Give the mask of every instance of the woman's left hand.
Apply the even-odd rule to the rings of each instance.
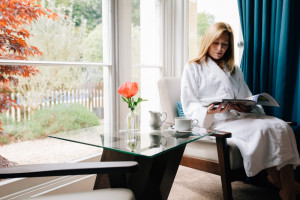
[[[250,112],[251,108],[251,106],[249,106],[241,104],[231,104],[230,107],[230,109],[237,110],[235,111],[242,112]]]

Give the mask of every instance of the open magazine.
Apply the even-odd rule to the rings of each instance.
[[[280,105],[272,96],[267,93],[263,93],[248,97],[245,99],[222,99],[222,104],[223,103],[240,104],[249,105],[253,105],[257,104],[265,106],[272,106],[279,107]],[[213,104],[217,105],[221,103],[221,102],[213,102]]]

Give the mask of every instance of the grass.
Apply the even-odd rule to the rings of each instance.
[[[0,139],[3,144],[6,144],[10,142],[15,140],[38,139],[43,138],[50,134],[72,130],[74,130],[100,125],[99,120],[95,114],[82,105],[78,104],[60,104],[53,107],[48,107],[37,110],[31,115],[31,119],[26,121],[18,122],[14,121],[10,118],[8,118],[4,115],[1,116],[4,132],[8,134],[8,136],[3,135]]]

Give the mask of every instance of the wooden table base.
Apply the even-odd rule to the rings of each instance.
[[[185,148],[185,144],[183,146],[175,148],[153,158],[132,155],[130,154],[104,149],[101,159],[101,161],[137,161],[139,164],[139,170],[136,172],[127,175],[126,180],[129,187],[134,193],[137,200],[167,200],[169,194],[178,169]],[[119,178],[109,177],[102,175],[98,175],[95,182],[94,189],[106,188],[110,187],[117,187],[122,184],[123,181]]]

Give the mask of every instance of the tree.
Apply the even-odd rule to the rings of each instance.
[[[93,30],[87,34],[86,22],[76,26],[76,20],[65,14],[65,10],[69,10],[72,14],[72,5],[68,8],[61,4],[55,6],[55,2],[44,2],[50,10],[55,10],[59,17],[59,20],[54,21],[48,20],[46,16],[41,17],[39,20],[32,23],[29,30],[34,36],[28,40],[28,44],[35,46],[45,54],[38,57],[29,57],[30,60],[53,61],[73,61],[102,62],[102,25],[100,24]],[[99,82],[102,78],[102,68],[98,67],[92,67],[52,66],[50,67],[42,66],[38,68],[40,73],[30,79],[20,77],[18,86],[11,88],[16,97],[18,94],[25,110],[35,111],[37,109],[42,106],[42,105],[52,92],[67,91],[74,90],[88,82]]]
[[[207,30],[209,26],[215,22],[215,16],[212,15],[204,11],[205,12],[198,13],[197,18],[197,25],[198,41],[198,47],[200,43],[200,39],[204,34],[206,30]]]
[[[102,24],[98,24],[94,30],[90,31],[86,38],[85,37],[84,44],[82,50],[82,56],[84,61],[93,62],[103,62],[103,39],[102,28]]]
[[[75,22],[76,26],[78,26],[84,21],[82,20],[86,20],[88,30],[92,30],[98,25],[102,23],[102,1],[98,0],[75,0],[72,6],[73,6],[72,17]]]
[[[31,24],[29,30],[34,36],[27,40],[29,44],[35,46],[44,53],[43,55],[38,57],[34,57],[30,56],[30,60],[56,61],[80,61],[82,56],[82,50],[84,43],[84,39],[86,36],[86,27],[83,22],[80,27],[75,27],[75,23],[73,22],[72,18],[58,12],[56,12],[59,16],[59,20],[53,21],[48,20],[46,17],[42,17],[37,21]]]
[[[58,18],[57,14],[48,9],[42,7],[37,0],[0,0],[0,59],[26,60],[28,56],[39,56],[43,54],[37,47],[28,45],[26,41],[29,38],[33,35],[24,27],[29,25],[40,17],[45,16],[54,20]],[[0,113],[4,112],[11,107],[20,107],[15,101],[11,99],[9,95],[11,85],[18,85],[18,77],[23,77],[28,78],[38,73],[37,67],[33,66],[6,66],[2,65],[0,68]],[[0,122],[0,137],[4,134],[1,121]]]
[[[83,22],[85,22],[87,26],[87,30],[89,31],[93,30],[96,26],[102,23],[102,0],[45,0],[46,5],[53,3],[54,3],[57,8],[60,7],[64,7],[65,9],[64,14],[72,18],[75,23],[76,26],[80,26]]]
[[[140,0],[132,0],[132,23],[134,27],[140,27]]]

